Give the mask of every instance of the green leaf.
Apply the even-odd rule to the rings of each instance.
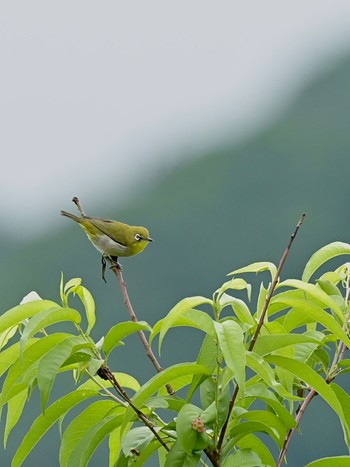
[[[92,295],[89,290],[84,287],[80,285],[78,285],[73,288],[74,292],[78,295],[84,306],[88,324],[88,327],[86,333],[88,335],[94,326],[96,321],[95,310],[95,303]]]
[[[80,441],[75,447],[69,460],[67,467],[85,467],[88,463],[89,460],[96,449],[103,440],[107,436],[120,426],[123,419],[123,415],[112,415],[102,419],[95,424],[88,430]]]
[[[265,425],[270,428],[271,432],[273,432],[273,436],[278,443],[280,447],[282,447],[285,437],[290,427],[284,425],[284,423],[273,413],[266,410],[253,410],[242,413],[236,417],[239,419],[244,419],[248,421],[258,422]]]
[[[235,466],[244,467],[265,467],[267,464],[263,463],[258,454],[251,449],[245,448],[235,452],[226,459],[221,467],[231,467]]]
[[[65,467],[69,464],[69,460],[72,454],[85,435],[90,429],[93,426],[104,418],[110,415],[111,411],[115,410],[118,406],[115,401],[109,400],[102,400],[92,403],[72,420],[65,430],[62,438],[59,456],[60,466]],[[121,411],[125,411],[124,407]]]
[[[331,387],[335,393],[343,409],[344,416],[346,420],[346,424],[342,424],[343,431],[344,433],[344,437],[345,443],[349,450],[350,444],[350,429],[349,431],[350,423],[350,398],[349,394],[345,392],[343,388],[334,383],[331,383]]]
[[[49,350],[40,360],[38,367],[37,379],[41,397],[42,411],[44,411],[51,392],[52,386],[60,368],[70,355],[76,350],[87,347],[91,347],[91,344],[87,344],[85,340],[80,336],[72,336],[58,343]]]
[[[5,347],[8,342],[16,333],[18,329],[18,325],[16,325],[12,327],[5,330],[7,331],[2,332],[0,335],[0,350],[1,350]]]
[[[150,429],[146,426],[143,426],[134,428],[127,433],[123,441],[122,449],[125,456],[130,456],[133,449],[135,449],[141,453],[149,444],[154,438],[154,435]],[[157,427],[156,429],[158,432],[160,428]]]
[[[205,297],[199,296],[195,296],[193,297],[189,297],[182,300],[174,306],[163,320],[162,325],[160,332],[159,345],[159,354],[161,347],[162,343],[165,336],[168,331],[177,320],[182,315],[198,306],[203,304],[207,304],[212,305],[213,301]]]
[[[258,273],[267,270],[269,270],[271,277],[271,283],[275,277],[277,273],[277,268],[273,263],[269,262],[256,262],[249,265],[239,269],[235,270],[228,274],[228,275],[232,275],[240,273]]]
[[[50,325],[60,322],[66,321],[70,321],[74,323],[79,324],[81,320],[81,316],[76,310],[69,308],[56,307],[44,310],[38,313],[33,317],[29,321],[25,326],[23,332],[20,342],[21,342],[21,356],[29,338],[31,337],[39,331]]]
[[[273,394],[262,384],[258,384],[246,389],[245,397],[245,401],[252,402],[258,399],[266,403],[276,414],[287,429],[295,427],[296,425],[295,419]]]
[[[273,431],[270,426],[269,426],[264,423],[253,421],[248,421],[246,422],[242,422],[234,426],[230,431],[230,440],[225,450],[226,452],[230,448],[238,444],[239,440],[243,438],[249,434],[252,434],[258,432],[267,433],[276,443],[279,448],[280,444],[278,439]]]
[[[273,352],[279,349],[287,346],[294,345],[300,343],[306,343],[310,342],[319,345],[321,341],[313,337],[303,334],[289,334],[278,334],[262,335],[258,338],[254,347],[254,352],[262,356]]]
[[[314,253],[309,260],[306,265],[302,277],[302,281],[308,282],[311,277],[321,265],[322,265],[327,261],[337,256],[342,255],[350,255],[350,246],[348,243],[338,242],[333,242],[323,247]]]
[[[152,328],[145,321],[141,321],[135,322],[130,321],[126,322],[119,323],[110,329],[105,337],[103,345],[103,349],[107,357],[110,353],[116,346],[121,345],[121,340],[131,334],[142,330],[146,330],[152,332]]]
[[[247,366],[251,368],[267,385],[273,389],[283,398],[290,400],[300,400],[302,399],[290,393],[278,382],[276,380],[274,372],[265,360],[259,355],[251,351],[246,352]]]
[[[327,329],[333,333],[336,338],[342,341],[349,347],[350,345],[350,341],[346,334],[338,322],[334,319],[332,315],[327,312],[322,308],[311,303],[306,300],[301,300],[293,298],[288,298],[285,294],[281,300],[277,294],[272,301],[282,300],[286,305],[295,308],[287,314],[284,321],[284,325],[287,331],[289,331],[301,325],[305,324],[305,319],[309,322],[317,322],[323,325]]]
[[[348,428],[346,418],[343,411],[342,406],[336,394],[329,384],[326,383],[324,379],[306,364],[290,358],[274,355],[272,355],[265,358],[273,364],[283,368],[297,377],[301,380],[304,381],[318,393],[330,406],[337,414],[344,425]]]
[[[0,397],[0,408],[13,397],[31,384],[37,376],[37,369],[40,359],[54,346],[61,341],[68,337],[66,333],[57,333],[42,338],[33,343],[30,347],[26,349],[23,355],[23,362],[20,361],[19,354],[17,359],[13,364],[10,369],[5,380]]]
[[[244,301],[237,298],[224,293],[220,299],[220,305],[222,309],[229,305],[231,306],[241,324],[248,324],[248,329],[256,324],[248,307]]]
[[[208,437],[206,433],[200,433],[192,427],[192,422],[200,417],[202,410],[199,408],[191,404],[185,404],[180,410],[176,419],[176,425],[177,439],[182,448],[187,454],[191,454],[193,451],[205,449],[208,445],[209,441]]]
[[[136,407],[140,408],[154,393],[167,384],[172,384],[172,381],[177,379],[186,375],[205,375],[209,376],[210,372],[206,366],[195,363],[184,363],[171,366],[157,374],[144,384],[131,400]],[[131,419],[134,413],[133,409],[130,406],[127,410],[122,427],[122,433],[127,424]]]
[[[217,365],[218,357],[218,348],[216,340],[211,337],[210,335],[206,335],[204,339],[200,350],[197,359],[197,364],[207,366],[208,369],[211,375]],[[206,377],[202,375],[194,375],[186,398],[188,403],[191,399],[198,386]]]
[[[246,353],[243,338],[243,332],[240,326],[234,321],[229,319],[220,323],[214,322],[220,348],[224,357],[226,364],[231,370],[240,390],[244,392],[245,380]]]
[[[74,292],[74,290],[69,290],[74,288],[80,286],[82,282],[82,279],[80,278],[72,278],[65,284],[64,288],[64,292],[66,295],[68,291],[68,294]]]
[[[19,352],[20,342],[16,342],[16,343],[6,349],[1,351],[0,354],[0,377],[6,372],[19,357]],[[33,338],[28,342],[27,347],[28,348],[34,343],[38,340]]]
[[[78,404],[87,399],[98,395],[98,391],[86,390],[77,390],[62,397],[56,401],[46,410],[45,415],[39,415],[34,421],[21,443],[13,458],[11,467],[20,467],[23,462],[34,447],[54,423],[58,421],[60,417],[67,413],[67,412]]]
[[[5,429],[4,434],[4,449],[6,446],[9,434],[17,423],[21,415],[26,401],[28,396],[28,389],[26,388],[20,392],[15,396],[9,400],[7,408],[7,412]]]
[[[311,462],[304,466],[307,467],[350,467],[350,457],[348,456],[337,456],[333,457],[328,457],[320,459]]]
[[[343,324],[345,324],[345,318],[342,310],[338,303],[318,286],[294,279],[290,279],[280,283],[277,287],[290,287],[295,288],[301,290],[310,295],[317,300],[319,300],[324,306],[333,310]],[[278,295],[274,297],[277,299]]]
[[[241,278],[234,278],[226,282],[218,289],[214,292],[214,297],[217,296],[217,300],[220,301],[221,296],[229,289],[234,290],[242,290],[247,289],[248,300],[249,299],[250,301],[251,291],[251,285]]]
[[[184,451],[182,447],[178,441],[176,441],[167,456],[165,466],[163,467],[198,467],[198,463],[200,459],[201,455],[200,453],[194,453],[188,454]]]
[[[263,463],[264,466],[271,466],[275,465],[275,461],[269,450],[266,446],[258,437],[253,434],[248,434],[237,442],[237,446],[241,449],[246,449],[250,448],[257,453]],[[241,464],[236,464],[239,465]]]
[[[58,306],[55,302],[47,300],[38,300],[36,301],[28,302],[22,305],[19,305],[9,310],[0,316],[0,333],[22,322],[26,319],[44,310],[51,308],[57,308]]]
[[[212,336],[215,336],[215,332],[212,318],[205,312],[198,310],[193,310],[191,309],[178,318],[172,325],[171,328],[178,327],[192,327],[200,330]],[[151,344],[156,335],[159,334],[163,324],[165,318],[158,321],[153,328],[150,338],[149,342]]]
[[[159,460],[159,465],[160,467],[164,466],[167,452],[161,445],[157,439],[153,439],[142,451],[140,451],[139,455],[135,456],[131,462],[132,467],[140,467],[144,466],[147,460],[157,451],[158,456]]]
[[[109,467],[116,467],[117,465],[118,458],[121,451],[121,444],[120,427],[118,427],[110,433],[108,442],[109,448]]]

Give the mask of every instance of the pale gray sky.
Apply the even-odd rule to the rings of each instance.
[[[239,137],[267,123],[286,104],[303,82],[313,76],[322,64],[348,50],[350,39],[350,1],[297,0],[292,2],[269,0],[263,2],[223,0],[217,2],[204,0],[167,2],[163,0],[123,1],[60,0],[4,1],[0,2],[0,123],[1,127],[0,150],[1,163],[0,212],[3,220],[1,228],[12,231],[19,214],[27,225],[55,224],[60,220],[57,211],[61,208],[69,209],[71,196],[79,195],[90,207],[99,192],[109,192],[114,179],[121,193],[115,207],[127,196],[137,178],[172,163],[177,148],[213,142],[229,131]]]

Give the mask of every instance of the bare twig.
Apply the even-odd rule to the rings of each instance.
[[[296,426],[290,429],[285,439],[284,443],[277,460],[276,467],[281,467],[286,455],[290,442],[295,431],[299,426],[301,419],[305,412],[312,399],[318,394],[314,389],[311,389],[309,393],[301,405],[299,410],[295,419],[296,423]]]
[[[249,351],[252,351],[255,345],[257,338],[264,323],[265,316],[273,294],[279,280],[280,274],[284,265],[288,255],[291,247],[300,227],[302,226],[304,219],[307,214],[303,213],[292,235],[291,234],[290,240],[282,256],[277,270],[272,284],[269,290],[269,292],[266,298],[262,312],[256,330],[252,339],[249,346]]]
[[[72,201],[77,207],[82,217],[87,217],[82,207],[78,198],[78,197],[74,196],[76,197],[73,197]]]
[[[265,301],[263,309],[261,314],[259,320],[256,330],[250,343],[248,350],[252,351],[255,345],[257,339],[260,333],[260,331],[264,323],[265,318],[271,299],[279,280],[280,275],[294,240],[303,222],[306,215],[307,214],[303,213],[298,222],[294,231],[291,236],[288,244],[282,256],[274,278]],[[217,446],[216,451],[220,454],[221,449],[224,441],[227,429],[230,418],[234,405],[236,399],[239,391],[238,385],[236,385],[229,405],[228,415],[227,416],[224,424],[221,430]]]
[[[127,290],[125,281],[124,281],[121,268],[116,265],[112,260],[111,262],[111,269],[115,274],[117,278],[121,288],[123,299],[129,314],[130,318],[133,322],[138,322],[138,320],[130,300]],[[138,333],[140,339],[146,351],[146,355],[151,361],[153,365],[157,372],[161,372],[163,369],[160,365],[149,344],[145,335],[141,329]],[[175,392],[171,385],[167,383],[166,388],[169,395],[173,395]]]

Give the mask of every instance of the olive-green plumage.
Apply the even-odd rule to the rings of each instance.
[[[133,226],[120,222],[112,220],[93,217],[80,217],[62,210],[61,214],[77,222],[84,230],[88,237],[95,247],[103,256],[118,257],[126,257],[135,255],[143,251],[149,242],[153,241],[149,236],[149,232],[145,227],[139,226]]]

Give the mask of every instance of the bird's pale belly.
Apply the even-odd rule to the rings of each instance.
[[[123,256],[127,255],[128,251],[128,247],[127,247],[116,242],[106,235],[102,235],[98,238],[93,238],[93,239],[89,237],[91,241],[97,250],[103,254],[109,256]]]

